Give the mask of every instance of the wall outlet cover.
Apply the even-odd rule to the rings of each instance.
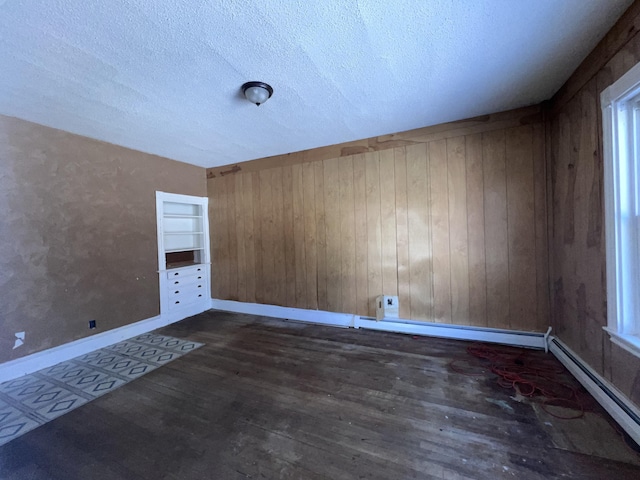
[[[15,349],[19,347],[24,344],[25,334],[25,332],[16,332],[15,335],[16,339],[14,344],[13,349]]]

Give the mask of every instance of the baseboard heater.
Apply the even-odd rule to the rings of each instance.
[[[486,342],[546,350],[548,332],[544,333],[508,330],[438,323],[397,319],[385,319],[381,321],[369,317],[355,316],[353,327],[382,331],[401,333],[451,339]]]
[[[555,337],[549,337],[549,349],[558,359],[626,432],[636,443],[640,446],[640,412],[625,395],[590,367],[565,344]]]

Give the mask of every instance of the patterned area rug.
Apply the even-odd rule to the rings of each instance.
[[[0,384],[0,446],[40,426],[165,364],[204,345],[200,343],[167,336],[148,333],[104,348],[22,377]]]

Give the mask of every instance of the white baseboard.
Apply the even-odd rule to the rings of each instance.
[[[356,315],[294,308],[224,300],[212,299],[211,308],[225,311],[295,320],[326,325],[370,329],[393,332],[463,340],[471,340],[542,349],[546,347],[546,334],[531,332],[523,332],[432,323],[393,319],[388,319],[380,321]]]
[[[55,347],[0,364],[0,383],[40,370],[107,346],[148,332],[176,322],[206,310],[200,306],[189,308],[163,315],[153,317],[77,340]]]
[[[549,337],[549,349],[558,359],[599,403],[636,443],[640,444],[640,411],[625,395],[593,369],[560,340],[554,337]]]
[[[353,326],[353,321],[354,315],[316,310],[311,310],[271,305],[267,305],[226,300],[212,299],[211,308],[224,311],[293,320],[332,326],[347,327]]]

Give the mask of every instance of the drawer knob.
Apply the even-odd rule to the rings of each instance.
[[[179,304],[181,302],[179,301],[175,301],[175,304]]]
[[[199,294],[198,297],[202,297],[202,294]]]
[[[178,291],[173,292],[176,294],[177,294],[180,292]]]
[[[174,284],[179,284],[179,281],[175,281]]]
[[[175,272],[174,275],[175,276],[179,275],[179,272]]]

